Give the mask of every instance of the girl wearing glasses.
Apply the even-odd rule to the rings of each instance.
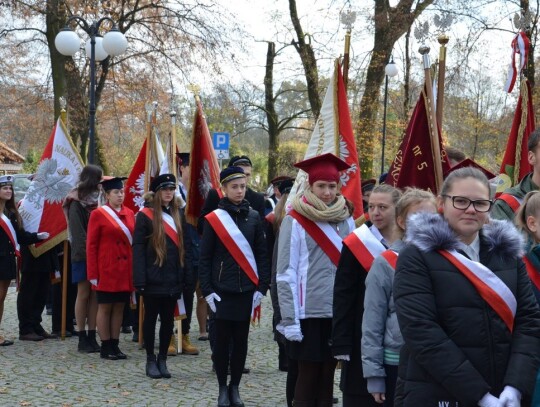
[[[442,215],[428,214],[415,214],[409,218],[406,236],[407,245],[399,254],[394,284],[394,298],[398,320],[404,342],[401,352],[395,406],[447,406],[516,407],[529,404],[540,359],[540,313],[521,257],[523,244],[520,234],[509,222],[488,219],[491,206],[489,181],[478,169],[466,167],[452,172],[444,182],[437,204]]]

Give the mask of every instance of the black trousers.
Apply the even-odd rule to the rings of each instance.
[[[233,321],[218,319],[214,319],[215,341],[213,351],[213,357],[217,377],[219,385],[223,386],[227,384],[227,373],[230,360],[231,376],[231,385],[239,385],[242,375],[247,353],[250,321]],[[231,350],[229,344],[233,344]]]
[[[158,314],[160,318],[159,343],[159,355],[167,356],[167,351],[170,341],[174,324],[174,311],[176,304],[176,299],[169,297],[152,297],[144,296],[144,311],[143,334],[146,351],[147,355],[153,355],[154,351],[155,333]]]
[[[19,291],[17,298],[17,310],[19,322],[19,334],[23,335],[35,332],[39,334],[43,329],[41,326],[42,319],[41,315],[45,306],[50,285],[50,276],[48,272],[23,272],[21,276]]]

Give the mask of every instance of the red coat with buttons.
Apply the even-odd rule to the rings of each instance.
[[[89,220],[87,236],[87,280],[97,279],[98,283],[95,290],[109,292],[130,292],[134,290],[132,280],[132,249],[131,244],[123,231],[101,207],[92,212]],[[123,205],[119,212],[115,211],[118,217],[127,228],[132,236],[134,231],[135,219],[133,211]]]

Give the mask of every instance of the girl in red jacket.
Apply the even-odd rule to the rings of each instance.
[[[88,279],[96,291],[98,304],[97,321],[97,327],[102,343],[100,354],[102,358],[112,360],[123,359],[127,357],[119,348],[119,338],[123,315],[124,306],[133,290],[132,275],[132,238],[135,222],[133,211],[123,205],[125,195],[122,178],[110,178],[101,182],[105,195],[107,203],[91,213],[88,227],[87,248],[87,271]]]

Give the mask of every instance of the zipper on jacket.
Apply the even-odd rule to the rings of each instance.
[[[220,282],[221,281],[221,277],[223,269],[223,260],[220,265],[220,269],[218,277],[218,281]]]
[[[491,329],[490,319],[488,313],[487,305],[484,305],[484,314],[485,320],[487,324],[488,338],[488,342],[489,360],[491,376],[491,383],[496,383],[495,360],[493,340]]]
[[[241,277],[240,273],[242,272],[239,266],[238,271],[238,283],[240,292],[243,292],[241,282]]]

